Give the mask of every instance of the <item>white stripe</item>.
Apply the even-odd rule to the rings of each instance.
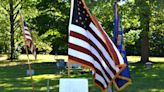
[[[25,34],[31,35],[30,32],[25,30],[25,32],[24,30]]]
[[[111,40],[109,39],[113,46],[115,50],[119,60],[120,65],[121,64],[125,64],[123,58],[117,48]]]
[[[117,48],[114,44],[112,40],[111,42],[111,40],[105,31],[102,29],[108,39],[112,45],[118,57],[119,61],[120,64],[124,64],[124,62],[123,58]]]
[[[69,48],[68,51],[68,55],[76,57],[81,59],[84,60],[88,61],[88,62],[93,64],[93,60],[92,57],[82,52]]]
[[[111,77],[112,79],[114,76],[114,74],[113,73],[106,64],[104,60],[103,60],[101,56],[100,58],[99,52],[98,54],[97,50],[95,50],[92,46],[92,53],[98,58],[102,65]],[[115,65],[115,67],[116,67],[116,66]],[[114,69],[115,69],[115,68],[114,67]]]
[[[105,58],[107,59],[113,69],[116,70],[117,73],[119,71],[118,67],[115,66],[114,62],[110,62],[113,61],[112,59],[105,49],[99,41],[89,32],[88,33],[89,37],[92,42],[97,44],[95,44],[98,48],[102,48],[100,50]]]
[[[90,56],[91,60],[94,62],[94,66],[101,71],[107,81],[109,82],[109,80],[107,76],[104,72],[99,63],[96,63],[98,62],[94,60],[93,57]],[[82,43],[81,45],[78,44],[80,43],[72,43],[77,45],[82,47],[83,47],[89,50],[91,50],[87,48],[89,47],[85,47],[87,46]],[[80,57],[76,54],[78,53],[74,53],[74,56],[78,58]],[[77,41],[80,40],[80,39],[77,40],[73,42],[79,42],[81,41]],[[69,54],[71,53],[73,52],[69,52]],[[81,53],[83,52],[78,52]],[[83,56],[82,59],[84,58]],[[72,36],[71,38],[73,38]],[[109,69],[108,71],[110,71]],[[76,38],[75,37],[75,39],[76,39]],[[86,43],[86,42],[85,41],[85,43]],[[76,51],[76,50],[75,49],[75,51]],[[87,54],[86,53],[86,55],[87,55]],[[88,62],[88,59],[87,60]],[[109,75],[110,75],[110,74],[109,73]],[[113,74],[112,73],[112,75],[113,75]]]
[[[105,43],[105,41],[102,36],[101,34],[93,23],[91,22],[89,26],[90,26],[93,31],[99,36],[104,43]]]
[[[31,36],[29,36],[25,35],[25,38],[28,39],[32,40]]]
[[[102,83],[106,89],[107,85],[106,82],[104,80],[99,74],[95,73],[95,79]]]
[[[103,29],[101,25],[100,25],[103,31],[108,39],[112,44],[113,48],[114,46],[114,50],[115,50],[119,60],[120,64],[124,64],[124,61],[121,55],[116,47],[107,34]],[[90,27],[93,28],[94,26],[95,25],[91,23],[90,26]],[[112,63],[111,62],[112,66],[114,69],[113,65],[114,67],[115,65],[116,64]],[[117,72],[120,70],[116,69]],[[98,36],[103,37],[101,35]],[[91,29],[93,30],[95,29],[93,29]],[[93,27],[92,27],[91,26],[93,26]],[[95,28],[96,28],[97,27],[95,27]],[[98,33],[98,30],[97,31]],[[98,34],[97,33],[97,35],[98,35]]]
[[[70,36],[70,43],[72,43],[79,46],[84,48],[92,52],[99,60],[102,64],[104,68],[105,68],[109,75],[111,75],[112,79],[114,76],[114,74],[112,72],[105,63],[105,61],[103,61],[103,60],[100,56],[98,52],[97,53],[96,49],[91,46],[85,41],[74,37]],[[95,62],[97,62],[96,60]],[[75,53],[75,55],[76,55],[76,54]],[[113,62],[113,61],[112,60],[112,62]],[[96,66],[96,65],[95,64],[95,66]]]
[[[23,29],[28,30],[28,27],[26,26],[23,27],[25,28]]]
[[[69,27],[70,31],[72,31],[83,35],[87,37],[87,33],[86,30],[81,27],[77,26],[73,24],[72,23]]]
[[[94,66],[99,70],[100,70],[104,77],[107,82],[111,81],[109,79],[100,65],[100,64],[95,61],[94,62]]]
[[[85,41],[78,38],[76,38],[71,36],[70,35],[69,42],[74,44],[85,48],[89,50],[90,50],[90,46],[91,48],[90,44]]]

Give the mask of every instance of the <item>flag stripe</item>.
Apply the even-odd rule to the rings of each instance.
[[[83,35],[85,35],[85,36],[80,36],[79,35],[75,37],[79,38],[80,39],[86,40],[88,43],[91,43],[95,48],[99,50],[100,55],[102,55],[103,53],[101,53],[105,51],[106,52],[107,49],[102,51],[100,51],[99,48],[103,48],[106,47],[107,48],[105,44],[101,45],[101,47],[98,47],[94,44],[95,43],[89,40],[88,42],[88,38],[86,38],[87,37],[87,34],[84,32],[84,29],[80,28],[81,31],[71,30],[75,28],[78,28],[78,27],[75,27],[75,24],[73,28],[70,28],[71,31],[74,31],[79,33]],[[107,59],[105,59],[105,57],[108,58],[108,60],[110,60],[111,61],[112,59],[110,58],[110,55],[106,53],[106,54],[104,54],[103,58],[105,59],[105,61],[107,61]],[[113,68],[115,67],[114,65],[116,65],[113,62],[109,62],[112,63],[111,65],[112,65]],[[74,34],[70,33],[70,36],[74,35],[75,36]],[[95,36],[95,34],[93,34]],[[95,38],[97,38],[96,36]],[[107,55],[109,55],[108,57]],[[118,69],[116,69],[118,71]],[[112,70],[114,72],[114,70]],[[103,47],[103,46],[105,46]],[[106,56],[104,57],[104,56]],[[109,63],[107,62],[107,63]],[[93,32],[93,31],[92,31]],[[86,37],[85,36],[86,36]],[[80,37],[80,38],[79,37]],[[98,41],[97,41],[98,42]],[[102,41],[101,41],[102,42]],[[109,65],[109,64],[108,64]]]
[[[107,85],[100,75],[99,76],[96,72],[95,75],[95,82],[96,82],[100,85],[102,85],[100,86],[104,88],[103,89],[107,88]]]
[[[101,46],[102,47],[97,47],[97,45],[95,45],[95,43],[88,39],[84,36],[81,34],[76,33],[72,31],[70,32],[70,36],[73,36],[79,39],[81,39],[87,42],[88,43],[92,44],[92,45],[98,52],[105,62],[106,64],[110,69],[113,73],[114,75],[116,72],[111,66],[108,62],[108,61],[105,57],[102,52],[104,52],[99,49],[100,48],[104,48]],[[81,43],[81,45],[82,45],[82,44]],[[106,53],[106,55],[107,55],[107,54]],[[113,65],[114,65],[114,64],[113,63]]]
[[[109,78],[111,79],[110,75],[109,75],[102,65],[99,60],[94,54],[90,53],[90,51],[89,50],[84,48],[70,43],[69,46],[69,48],[73,48],[73,49],[81,52],[89,55],[94,58],[92,59],[95,59],[95,64],[97,65],[94,66],[96,70],[96,73],[97,71],[99,75],[103,76],[103,77],[105,80],[107,84],[109,81],[108,77]],[[101,70],[105,71],[105,73],[100,71],[103,71]]]
[[[96,49],[94,49],[93,47],[89,47],[89,44],[86,42],[80,39],[77,38],[74,38],[74,37],[70,37],[70,40],[73,40],[74,39],[74,44],[76,44],[76,45],[80,45],[79,47],[81,46],[81,47],[88,49],[88,46],[89,48],[92,48],[92,52],[95,52],[93,53],[95,56],[94,58],[96,58],[97,61],[102,61],[102,58],[100,57],[99,53],[96,51]],[[107,67],[107,65],[104,63],[104,61],[102,62],[101,63],[99,62],[101,64],[101,66],[103,65],[103,67]],[[71,36],[72,34],[75,36],[76,34],[73,34],[73,32],[70,33],[70,36]],[[109,74],[113,74],[111,73],[110,69],[107,70],[109,72]],[[80,35],[77,35],[77,37],[80,37]],[[113,75],[112,75],[112,78],[113,78]],[[71,45],[72,43],[70,43]],[[80,42],[81,44],[79,44]],[[98,59],[98,58],[100,58]],[[84,38],[84,37],[83,37]],[[101,63],[102,63],[102,64]],[[109,77],[109,76],[108,77]]]
[[[95,41],[96,45],[98,41],[98,44],[100,42],[102,44],[100,48],[103,49],[101,48],[105,49],[101,52],[106,53],[104,55],[107,59],[107,60],[111,61],[113,59],[109,58],[111,57],[111,53],[108,51],[108,47],[107,46],[100,38],[100,37],[95,34],[93,30],[89,28],[90,33],[92,33],[92,37],[89,38],[91,38],[95,36],[96,40],[97,38],[98,40],[96,43]],[[115,66],[113,65],[116,65],[112,62],[108,62],[112,65],[113,69]],[[93,24],[93,23],[90,24],[91,26],[92,29],[94,25]],[[111,51],[113,52],[113,48]]]
[[[101,24],[100,26],[96,18],[94,17],[92,18],[94,19],[96,26],[97,24],[97,26],[99,30],[102,34],[104,38],[108,45],[108,49],[110,50],[108,50],[112,56],[112,57],[116,63],[117,62],[119,61],[118,56],[118,54],[114,51],[118,49],[114,49],[112,44],[110,43],[112,43],[108,37],[105,33],[105,32],[101,26]],[[119,63],[115,64],[118,65],[119,65]]]
[[[105,71],[107,73],[106,71],[108,71],[108,73],[109,73],[108,76],[110,79],[109,74],[111,74],[112,79],[114,77],[114,74],[110,71],[110,69],[107,67],[107,65],[104,63],[104,61],[102,61],[102,59],[99,54],[93,47],[89,47],[92,48],[92,52],[94,52],[92,56],[96,61],[99,62],[99,64],[102,66],[102,68],[106,67],[106,69],[109,69]],[[88,49],[88,46],[87,45],[89,45],[89,44],[87,44],[87,42],[83,41],[84,40],[78,39],[78,38],[70,37],[70,39],[73,39],[74,38],[74,44],[76,44],[77,48],[83,47],[82,48]],[[80,35],[76,35],[77,33],[76,34],[75,33],[73,34],[73,32],[70,33],[70,36],[71,36],[72,34],[75,36],[80,37]],[[71,45],[72,43],[69,43],[69,46]],[[82,38],[85,38],[85,37],[82,37]],[[86,51],[87,52],[90,50]],[[81,45],[79,43],[81,43]],[[78,45],[80,45],[79,47]],[[100,63],[100,61],[102,62]],[[78,43],[78,42],[80,42]],[[100,58],[98,59],[98,58]],[[69,47],[70,48],[70,47]],[[76,49],[77,50],[77,49]],[[102,63],[102,64],[101,64]],[[104,69],[105,70],[105,69]]]

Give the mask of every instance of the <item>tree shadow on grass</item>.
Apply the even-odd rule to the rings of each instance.
[[[153,67],[151,68],[146,68],[144,63],[130,63],[129,66],[132,79],[132,84],[125,88],[122,92],[160,92],[164,91],[164,67],[164,63],[153,63]],[[28,65],[26,64],[19,64],[21,65],[10,66],[0,67],[0,92],[30,92],[32,91],[31,82],[29,75],[26,75],[26,70],[28,69]],[[50,88],[51,92],[58,92],[59,90],[59,79],[62,78],[67,78],[67,70],[65,68],[64,72],[66,72],[66,74],[60,74],[60,72],[61,70],[56,67],[56,63],[54,62],[47,62],[43,63],[35,63],[31,65],[32,67],[35,71],[34,77],[35,85],[36,92],[46,92],[47,80],[50,80]],[[85,78],[89,80],[89,92],[100,92],[100,89],[93,83],[92,74],[90,70],[89,72],[83,73],[73,72],[71,75],[72,78]],[[49,77],[46,75],[50,75],[50,77]]]
[[[146,68],[145,64],[140,62],[136,63],[133,63],[129,64],[131,76],[132,78],[132,84],[126,88],[123,92],[160,92],[164,91],[164,76],[163,78],[164,74],[164,63],[153,63],[153,67],[151,68]]]
[[[28,70],[28,65],[26,64],[22,64],[20,65],[10,66],[0,67],[0,85],[0,92],[30,92],[32,91],[31,82],[29,75],[26,75],[26,70]],[[35,71],[35,73],[33,77],[34,79],[35,84],[36,92],[45,92],[46,90],[47,80],[50,79],[51,79],[50,83],[52,84],[50,87],[51,90],[58,90],[58,81],[60,76],[61,77],[65,75],[60,75],[59,77],[58,71],[58,70],[55,65],[55,63],[51,63],[51,62],[49,63],[39,63],[31,64],[32,69],[36,70]],[[53,78],[48,78],[48,74],[49,75],[53,76]],[[55,92],[59,92],[57,91],[52,91]],[[46,76],[41,76],[44,75]]]

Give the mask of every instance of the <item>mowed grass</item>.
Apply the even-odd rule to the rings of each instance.
[[[129,56],[128,59],[130,63],[129,65],[132,79],[132,84],[127,87],[122,91],[120,92],[164,92],[164,58],[162,57],[151,57],[150,60],[153,61],[153,68],[145,68],[145,67],[144,63],[136,62],[140,60],[140,57],[136,56]],[[0,92],[32,92],[31,81],[29,75],[26,75],[26,70],[28,69],[27,60],[27,56],[25,55],[21,55],[18,60],[14,60],[14,62],[9,62],[11,61],[6,60],[5,55],[0,55]],[[31,66],[33,67],[31,68],[35,70],[35,73],[33,77],[35,85],[35,92],[46,92],[47,81],[49,80],[50,84],[50,92],[59,92],[59,79],[62,78],[67,78],[67,70],[62,70],[58,69],[55,65],[55,59],[65,59],[66,62],[67,60],[67,56],[59,55],[60,56],[48,55],[38,55],[38,60],[33,62],[34,58],[31,54],[30,56],[30,60],[32,61]],[[93,82],[91,71],[88,71],[84,73],[81,73],[76,71],[72,71],[71,74],[71,78],[85,78],[89,80],[89,92],[101,92],[101,91]]]

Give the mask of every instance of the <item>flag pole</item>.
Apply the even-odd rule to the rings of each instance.
[[[70,62],[69,59],[67,63],[69,64],[67,64],[68,68],[68,78],[70,78]]]
[[[32,75],[32,71],[31,68],[32,70],[31,65],[29,59],[28,49],[26,45],[26,51],[26,52],[28,60],[27,59],[28,63],[28,66],[31,80],[32,86],[32,92],[36,92],[34,90],[34,83]],[[23,25],[23,17],[21,13],[21,10],[19,8],[20,17],[20,21],[22,25],[22,32],[24,30]],[[24,43],[26,44],[26,42]],[[25,40],[25,39],[24,38],[24,40]]]
[[[70,60],[69,60],[69,56],[68,57],[67,67],[68,67],[67,73],[68,72],[68,78],[70,78]],[[73,0],[71,0],[71,8],[70,8],[70,11],[71,13],[70,13],[70,16],[72,16],[73,11],[72,8],[74,3],[73,3]],[[71,23],[72,19],[69,20],[69,25],[70,25],[70,23]],[[68,29],[68,34],[70,34],[70,29]],[[72,18],[70,17],[70,18]]]
[[[32,86],[32,92],[36,92],[33,90],[35,90],[34,85],[34,83],[32,75],[32,70],[31,65],[29,60],[29,56],[27,46],[26,47],[26,52],[28,59],[28,66],[30,75]]]

